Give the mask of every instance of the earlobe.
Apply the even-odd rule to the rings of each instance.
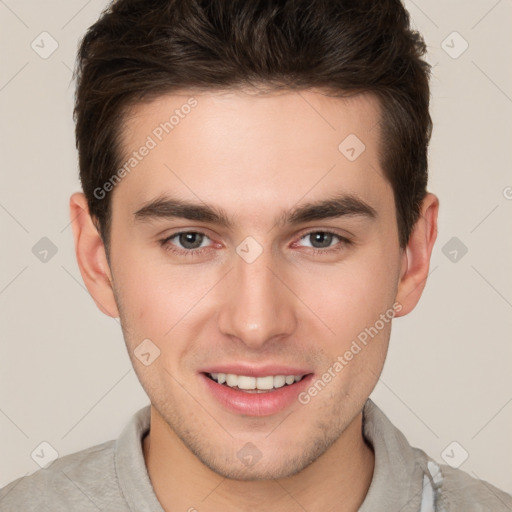
[[[402,316],[412,311],[418,302],[425,286],[428,275],[431,255],[437,235],[437,221],[439,205],[439,200],[434,194],[428,193],[421,204],[420,216],[411,233],[407,246],[404,250],[402,256],[401,269],[396,300],[402,305],[401,312],[395,316]]]
[[[112,285],[112,275],[107,259],[103,242],[90,214],[84,193],[76,192],[70,198],[70,212],[77,262],[84,282],[88,290],[99,309],[107,315],[115,318],[119,316]]]

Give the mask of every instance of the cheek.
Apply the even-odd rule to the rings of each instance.
[[[396,292],[398,268],[394,257],[383,244],[381,249],[369,248],[357,254],[352,258],[334,267],[312,267],[306,272],[302,272],[297,284],[298,294],[317,319],[321,319],[324,325],[325,339],[332,339],[333,345],[348,342],[367,327],[372,325],[393,305]]]
[[[193,265],[173,265],[148,254],[131,253],[127,251],[117,263],[116,268],[117,295],[121,298],[123,323],[126,333],[127,342],[132,346],[146,338],[153,340],[163,351],[171,350],[175,353],[180,350],[180,339],[184,339],[183,334],[184,329],[192,329],[194,320],[208,302],[209,292],[214,288],[219,277],[214,270],[202,271],[198,276],[198,269]]]
[[[172,292],[176,285],[169,275],[165,275],[162,270],[151,265],[148,259],[143,256],[126,251],[116,263],[115,270],[116,295],[120,298],[122,305],[121,312],[123,323],[127,328],[130,343],[135,343],[138,338],[145,338],[156,339],[161,338],[169,329],[171,325],[173,312],[177,311],[179,300]]]
[[[315,276],[308,276],[310,295],[303,302],[316,305],[315,313],[330,328],[322,330],[325,334],[319,339],[319,324],[309,323],[309,337],[317,339],[323,350],[323,360],[320,372],[327,372],[332,378],[332,383],[327,386],[328,390],[317,403],[317,408],[325,410],[325,414],[332,414],[331,408],[342,409],[349,406],[343,401],[350,398],[349,403],[362,403],[374,388],[385,362],[391,329],[391,323],[395,313],[393,307],[396,290],[396,269],[390,260],[386,259],[381,250],[357,259],[353,264],[328,273],[323,279],[314,279]]]

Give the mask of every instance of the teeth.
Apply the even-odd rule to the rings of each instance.
[[[258,389],[263,390],[269,390],[273,388],[274,386],[274,378],[271,376],[267,376],[265,377],[258,377],[256,380],[256,384]]]
[[[286,377],[282,375],[280,375],[274,377],[274,387],[277,388],[283,387],[285,385],[285,381]]]
[[[237,375],[233,374],[227,374],[226,377],[226,384],[231,387],[233,387],[237,386],[238,382],[238,378]]]
[[[211,378],[220,384],[224,384],[224,383],[230,387],[237,387],[243,390],[270,390],[276,388],[280,388],[286,385],[290,385],[301,380],[305,375],[281,375],[273,376],[255,377],[240,375],[220,373],[210,373]]]
[[[241,389],[247,389],[245,390],[255,389],[256,387],[256,379],[255,377],[243,376],[237,376],[239,377],[235,377],[238,381],[236,385]]]

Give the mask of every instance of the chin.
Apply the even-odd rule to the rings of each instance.
[[[257,460],[244,462],[237,457],[231,460],[213,460],[203,457],[197,453],[195,454],[201,461],[204,465],[217,474],[228,479],[240,481],[264,481],[280,479],[290,477],[302,471],[311,464],[325,452],[326,448],[318,443],[315,446],[307,448],[294,455],[286,454],[281,454],[278,449],[272,452],[272,459],[266,458],[265,455],[260,453],[260,459]]]
[[[250,481],[266,481],[286,478],[295,475],[304,469],[308,464],[292,467],[284,467],[281,460],[278,464],[278,467],[274,466],[273,467],[263,466],[259,467],[259,463],[252,467],[235,467],[239,464],[223,465],[210,465],[203,461],[212,471],[225,478],[232,480],[249,482]]]

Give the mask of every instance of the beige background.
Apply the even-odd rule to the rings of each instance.
[[[432,82],[434,130],[430,160],[431,175],[430,190],[438,194],[441,204],[439,238],[432,258],[431,273],[422,302],[410,316],[394,322],[391,346],[385,369],[372,398],[410,440],[442,463],[448,457],[457,464],[468,453],[460,468],[512,493],[512,339],[512,177],[511,173],[512,111],[511,30],[512,4],[511,0],[447,1],[406,2],[416,26],[424,33],[434,69]],[[0,49],[1,164],[0,223],[2,231],[0,278],[1,345],[0,364],[0,486],[40,468],[30,455],[44,440],[62,455],[117,437],[130,415],[149,401],[138,383],[126,353],[119,323],[101,314],[84,288],[75,259],[68,213],[68,196],[79,187],[73,130],[71,73],[78,39],[106,4],[104,0],[74,1],[36,1],[0,0]],[[58,251],[44,263],[31,251],[41,238],[47,237]],[[53,37],[59,47],[45,60],[31,48],[32,40],[39,52],[50,51]],[[454,236],[469,249],[465,255],[454,245],[444,246]]]

